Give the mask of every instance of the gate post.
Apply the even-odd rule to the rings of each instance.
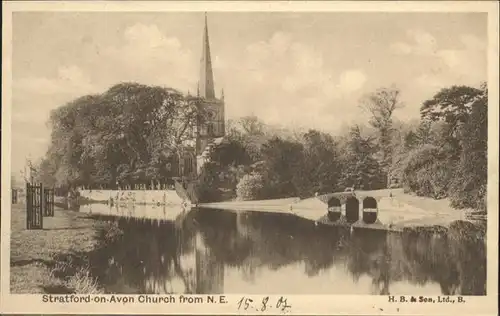
[[[17,204],[18,200],[18,189],[13,188],[11,189],[12,191],[12,204]]]
[[[35,223],[38,224],[35,228],[38,229],[43,229],[43,215],[45,204],[44,206],[43,197],[43,184],[41,183],[40,182],[38,192],[40,207],[38,213],[39,223]]]
[[[31,229],[31,220],[33,205],[33,193],[29,182],[26,182],[26,229],[29,230]]]

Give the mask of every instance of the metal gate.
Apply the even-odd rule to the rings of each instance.
[[[27,230],[38,229],[43,229],[43,210],[44,198],[42,184],[34,184],[26,183],[26,199],[27,221]]]
[[[54,197],[55,193],[53,187],[52,189],[48,188],[44,188],[44,204],[43,208],[44,210],[44,216],[48,216],[53,217],[54,215]]]

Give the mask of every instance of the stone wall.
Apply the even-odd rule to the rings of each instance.
[[[184,201],[176,192],[175,190],[79,190],[80,196],[83,202],[107,202],[112,201],[112,203],[125,204],[144,204],[167,205],[182,205]]]

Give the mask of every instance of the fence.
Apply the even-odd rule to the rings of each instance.
[[[102,185],[83,185],[78,188],[81,190],[166,190],[170,189],[170,190],[174,189],[175,185],[175,181],[173,179],[169,179],[165,181],[155,181],[139,183],[119,183],[112,185],[108,184]]]
[[[26,226],[28,230],[43,229],[43,217],[47,216],[54,217],[54,189],[50,188],[46,188],[44,189],[42,184],[36,184],[26,183],[26,203],[27,219]]]

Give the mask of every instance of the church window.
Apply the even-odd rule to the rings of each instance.
[[[185,156],[184,161],[184,175],[190,175],[193,171],[193,161],[192,157],[188,155],[189,156]]]

